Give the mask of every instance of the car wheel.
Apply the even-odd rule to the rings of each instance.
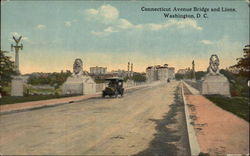
[[[115,97],[117,98],[119,93],[118,92],[117,90],[115,93]]]

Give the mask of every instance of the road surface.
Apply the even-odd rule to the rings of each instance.
[[[0,153],[3,154],[59,154],[74,155],[78,154],[85,155],[146,155],[177,155],[184,156],[190,154],[185,121],[183,103],[180,94],[179,82],[173,82],[131,90],[126,92],[123,98],[94,98],[84,101],[47,108],[23,112],[1,115],[0,118]]]

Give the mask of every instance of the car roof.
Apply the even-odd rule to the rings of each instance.
[[[112,81],[116,80],[123,81],[123,78],[117,77],[109,77],[111,78],[106,78],[105,80],[110,81],[114,80]]]

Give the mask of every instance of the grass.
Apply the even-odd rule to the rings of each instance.
[[[206,96],[208,99],[215,103],[215,104],[223,109],[228,111],[249,122],[249,99],[245,97],[231,97],[231,98],[218,95],[214,95],[212,96]]]
[[[31,96],[15,97],[9,96],[5,96],[0,99],[0,105],[11,104],[24,102],[33,101],[45,100],[49,99],[62,98],[67,97],[76,96],[78,95],[33,95]]]

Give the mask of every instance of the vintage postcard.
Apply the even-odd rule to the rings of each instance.
[[[244,156],[249,155],[249,98],[250,76],[249,13],[250,4],[248,0],[213,0],[209,1],[197,0],[178,1],[150,0],[72,0],[1,0],[0,94],[0,155],[88,155],[183,156]]]

